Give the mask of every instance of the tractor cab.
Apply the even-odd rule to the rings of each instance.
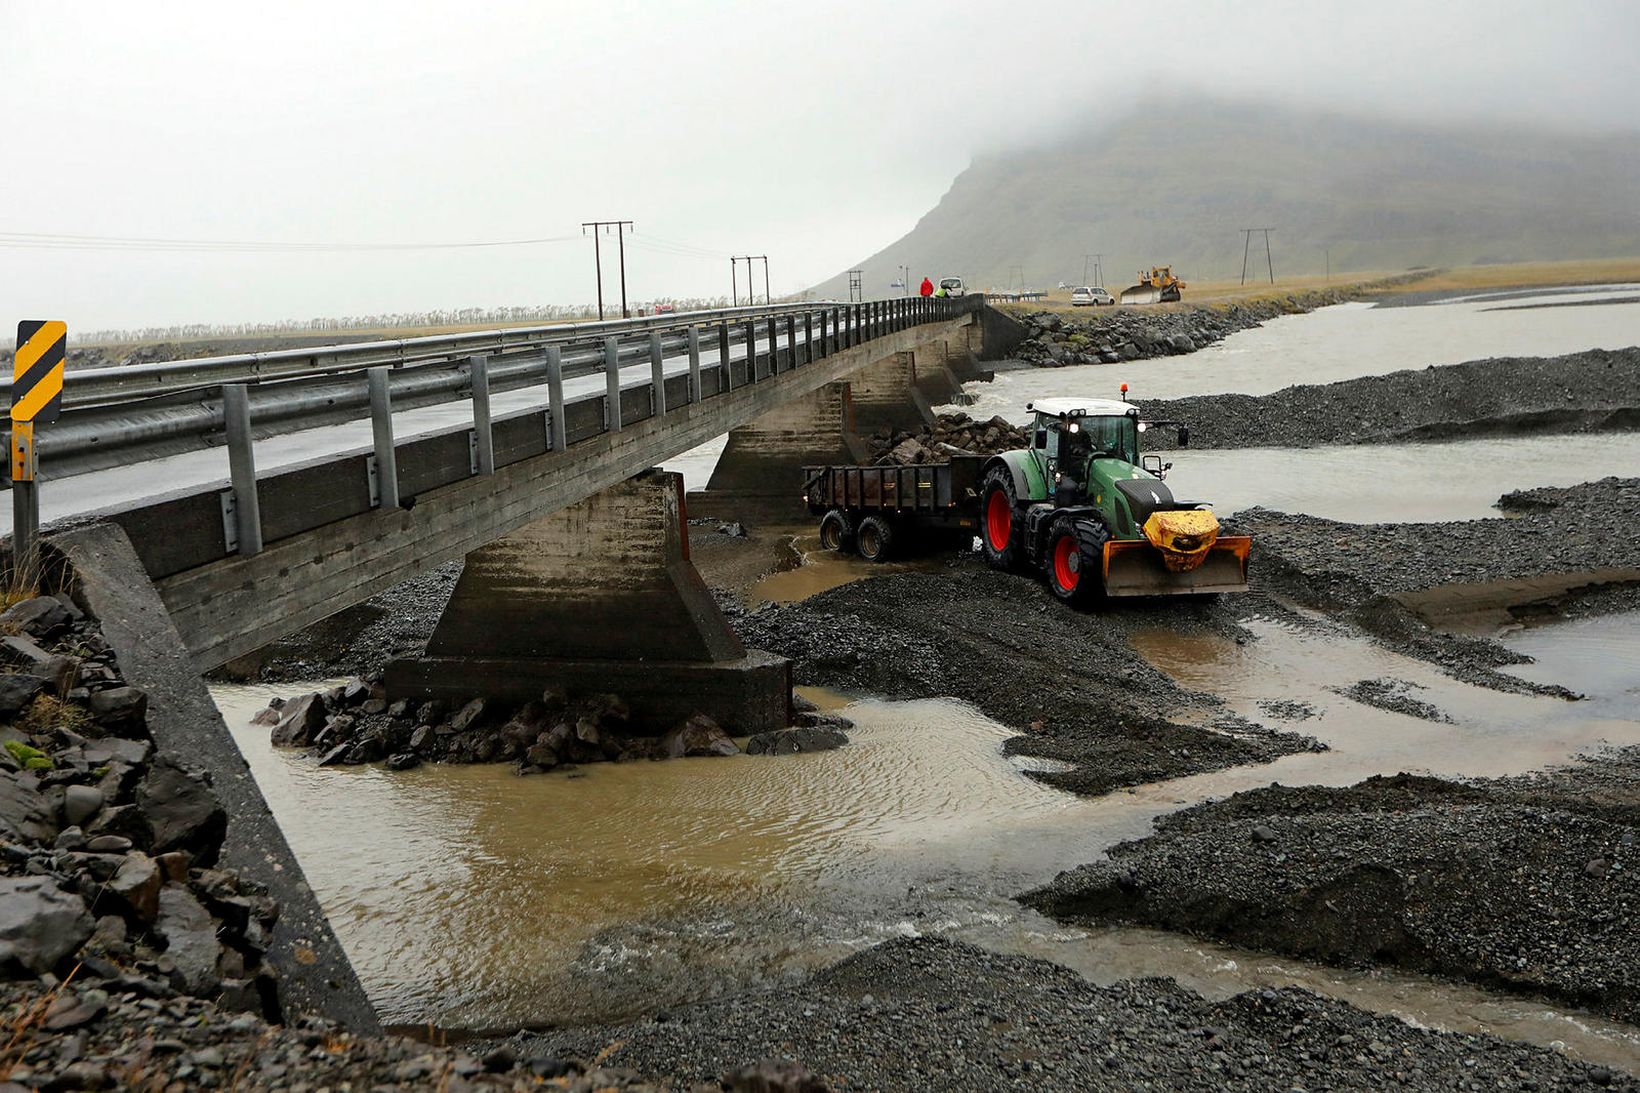
[[[1105,399],[1040,399],[1026,407],[1036,415],[1031,453],[1058,504],[1085,503],[1096,478],[1150,476],[1141,466],[1139,435],[1143,429],[1138,408],[1125,402]],[[1099,468],[1105,460],[1116,465]]]

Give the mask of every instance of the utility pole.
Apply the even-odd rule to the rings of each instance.
[[[1008,285],[1012,290],[1014,274],[1018,274],[1019,278],[1021,292],[1024,288],[1024,282],[1022,266],[1010,266],[1010,279]]]
[[[863,302],[863,291],[862,284],[863,270],[854,269],[848,271],[849,303],[856,303]]]
[[[1263,233],[1266,250],[1269,281],[1273,286],[1273,262],[1270,249],[1269,234],[1274,229],[1270,227],[1240,228],[1244,236],[1244,261],[1241,279],[1242,284],[1246,283],[1247,268],[1251,234],[1258,232]]]
[[[1326,282],[1330,283],[1330,248],[1324,248],[1324,252],[1326,273]]]
[[[909,266],[900,264],[901,278],[902,296],[909,296]]]
[[[624,263],[624,234],[632,229],[633,222],[625,219],[615,221],[595,221],[582,223],[583,235],[590,226],[595,244],[595,270],[598,282],[598,294],[599,320],[604,318],[601,271],[601,252],[597,229],[602,228],[606,234],[611,227],[615,227],[618,238],[621,295],[623,318],[629,318],[630,314],[627,303]]]
[[[772,305],[772,298],[770,294],[769,283],[769,271],[767,255],[757,256],[764,266],[765,294],[765,301],[766,305]],[[749,279],[751,270],[750,265],[750,260],[748,260],[748,267]]]
[[[734,257],[730,257],[731,267],[732,289],[732,306],[738,306],[738,281],[737,277],[738,267],[738,259]]]

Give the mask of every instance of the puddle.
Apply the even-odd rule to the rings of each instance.
[[[831,551],[822,547],[814,530],[795,536],[794,546],[802,558],[800,566],[769,575],[755,584],[747,598],[748,603],[753,607],[766,603],[784,604],[806,600],[820,593],[861,579],[899,572],[935,572],[943,567],[943,552],[874,563],[868,562],[855,555]]]
[[[1640,710],[1640,611],[1599,617],[1540,621],[1502,634],[1499,640],[1511,649],[1532,657],[1536,663],[1505,668],[1509,673],[1534,682],[1561,684],[1584,695],[1588,708],[1610,717],[1635,717]]]
[[[1260,702],[1305,702],[1315,713],[1292,726],[1326,740],[1333,750],[1081,799],[1047,788],[1026,774],[1036,765],[1000,753],[1009,730],[954,699],[887,702],[804,688],[805,697],[856,721],[850,746],[823,754],[587,766],[577,773],[518,778],[506,766],[426,767],[396,775],[374,767],[318,769],[308,757],[274,750],[249,718],[274,691],[266,687],[216,687],[218,701],[372,997],[387,1023],[485,1029],[618,1018],[720,993],[780,985],[865,946],[905,934],[938,934],[1065,963],[1101,983],[1131,975],[1167,975],[1215,997],[1266,985],[1295,984],[1434,1027],[1516,1036],[1614,1066],[1640,1070],[1640,1032],[1578,1014],[1407,975],[1338,971],[1145,930],[1065,928],[1020,907],[1009,898],[1123,839],[1145,836],[1155,815],[1271,782],[1346,784],[1379,772],[1508,775],[1562,761],[1603,742],[1640,742],[1640,725],[1614,708],[1474,689],[1352,636],[1254,620],[1255,643],[1162,631],[1138,635],[1137,646],[1185,687],[1221,692],[1232,710],[1271,724]],[[1455,721],[1437,725],[1350,702],[1329,687],[1374,675],[1410,680]],[[1588,636],[1619,655],[1638,634],[1615,637]]]

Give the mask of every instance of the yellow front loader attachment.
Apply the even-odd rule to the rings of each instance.
[[[1144,539],[1106,541],[1104,548],[1104,587],[1107,596],[1175,595],[1246,591],[1251,540],[1245,536],[1221,536],[1215,515],[1206,509],[1187,509],[1154,512],[1143,525]]]

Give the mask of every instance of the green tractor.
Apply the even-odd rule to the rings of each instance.
[[[1220,535],[1217,519],[1203,503],[1176,500],[1163,480],[1169,466],[1157,455],[1141,455],[1140,440],[1148,426],[1134,405],[1110,399],[1054,398],[1026,405],[1035,416],[1031,447],[994,456],[982,469],[980,497],[980,539],[988,563],[1003,570],[1039,570],[1056,598],[1080,605],[1103,597],[1222,593],[1247,590],[1248,537]],[[1188,445],[1188,430],[1178,425],[1180,446]]]

